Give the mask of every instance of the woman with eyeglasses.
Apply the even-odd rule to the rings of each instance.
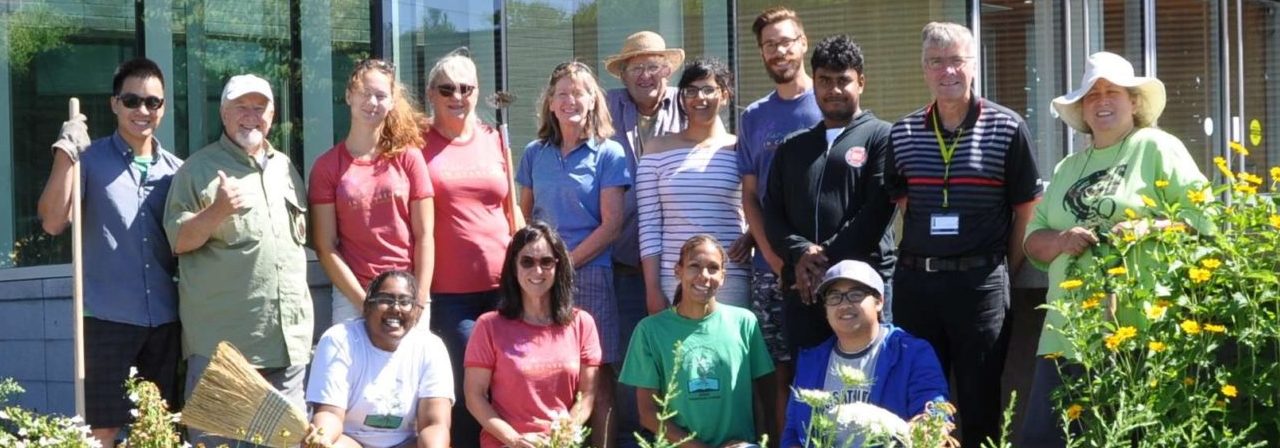
[[[586,423],[593,410],[597,374],[602,360],[600,343],[593,316],[574,307],[574,276],[570,254],[560,236],[545,223],[536,221],[515,234],[507,251],[500,282],[501,297],[498,309],[481,315],[466,351],[464,388],[467,407],[483,427],[480,446],[486,448],[508,447],[521,448],[545,446],[546,436],[557,419],[568,418],[570,424],[580,426]]]
[[[681,109],[687,118],[687,127],[679,133],[657,137],[649,141],[646,152],[639,162],[636,181],[642,264],[646,282],[647,306],[650,314],[658,313],[669,306],[679,279],[673,274],[679,249],[688,238],[698,234],[710,234],[722,241],[732,241],[724,283],[718,291],[717,300],[723,304],[747,307],[750,299],[750,249],[744,237],[746,226],[741,205],[741,181],[735,151],[737,137],[726,130],[719,114],[731,104],[733,77],[727,66],[716,58],[699,58],[687,63],[678,84]]]
[[[498,299],[498,288],[503,259],[511,234],[519,228],[510,177],[514,171],[499,132],[481,122],[475,112],[479,89],[476,66],[464,51],[459,50],[440,58],[431,69],[426,79],[427,97],[431,112],[431,124],[425,135],[426,144],[422,151],[434,184],[436,228],[435,243],[440,253],[455,255],[450,262],[437,264],[431,288],[432,330],[442,337],[450,352],[456,378],[463,374],[463,355],[477,319],[484,313],[494,309]],[[478,446],[479,426],[463,404],[454,408],[454,446]],[[463,394],[459,383],[458,394]]]
[[[632,185],[624,148],[610,137],[613,131],[604,93],[591,70],[584,64],[575,61],[561,64],[554,69],[543,94],[539,115],[540,125],[537,139],[527,145],[515,181],[521,186],[520,205],[526,218],[545,221],[564,238],[575,277],[576,293],[575,302],[595,319],[599,329],[604,365],[600,370],[592,428],[593,445],[601,447],[611,446],[614,425],[607,422],[615,414],[611,411],[615,374],[611,364],[617,361],[620,335],[619,310],[614,291],[611,245],[622,229],[623,192]]]
[[[668,384],[674,382],[679,395],[669,398],[670,410],[677,414],[665,423],[665,434],[672,443],[694,433],[695,439],[681,447],[755,448],[758,434],[755,422],[763,420],[762,410],[755,405],[755,398],[774,369],[757,320],[753,312],[744,308],[723,305],[718,300],[718,292],[726,277],[725,265],[728,260],[724,249],[713,236],[702,234],[688,239],[678,250],[678,257],[671,271],[680,281],[674,292],[675,305],[642,320],[633,333],[621,375],[621,382],[636,387],[636,399],[642,427],[653,432],[659,431],[658,408],[654,398],[666,393]],[[674,381],[670,376],[677,367]]]
[[[313,408],[312,426],[306,439],[308,447],[423,447],[444,448],[449,446],[450,409],[454,400],[454,379],[451,368],[440,354],[446,349],[439,337],[417,325],[424,310],[418,299],[418,286],[413,275],[405,271],[386,271],[374,278],[362,305],[363,317],[335,325],[325,332],[317,345],[307,389],[307,400]]]
[[[423,285],[430,285],[434,266],[433,225],[433,190],[426,164],[420,151],[414,150],[423,144],[419,126],[420,116],[390,63],[375,59],[366,59],[357,64],[347,83],[345,99],[350,108],[351,126],[347,137],[316,160],[311,172],[308,193],[311,204],[315,248],[322,267],[332,283],[332,324],[357,317],[365,299],[365,287],[377,273],[392,270],[412,271]],[[425,286],[414,300],[425,304],[429,300]]]

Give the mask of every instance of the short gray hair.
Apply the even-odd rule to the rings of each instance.
[[[475,62],[471,59],[467,50],[460,48],[449,53],[437,60],[429,72],[426,79],[427,87],[430,88],[442,76],[448,77],[451,80],[457,82],[469,80],[479,83]]]
[[[971,51],[975,51],[974,46],[974,37],[971,31],[966,27],[957,23],[945,22],[930,22],[922,29],[922,53],[930,48],[946,48],[957,45],[963,45],[968,47]]]

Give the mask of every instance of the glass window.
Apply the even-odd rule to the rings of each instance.
[[[1170,0],[1160,2],[1160,12],[1155,21],[1155,46],[1158,76],[1166,86],[1167,105],[1158,123],[1160,127],[1181,139],[1203,172],[1208,176],[1214,176],[1212,157],[1221,153],[1223,146],[1219,141],[1219,136],[1226,128],[1227,120],[1223,120],[1220,108],[1224,98],[1221,91],[1222,76],[1219,61],[1221,45],[1218,33],[1218,3],[1195,0]]]
[[[1266,172],[1270,167],[1280,165],[1280,81],[1277,76],[1280,72],[1280,3],[1258,0],[1249,0],[1234,4],[1240,6],[1238,26],[1231,34],[1235,39],[1231,46],[1240,45],[1239,52],[1241,74],[1235,82],[1243,82],[1235,88],[1238,113],[1242,110],[1238,141],[1250,150],[1251,155],[1245,159],[1245,169],[1258,173]]]
[[[1061,65],[1064,55],[1061,3],[1057,2],[1025,2],[1020,0],[983,1],[981,13],[981,30],[983,65],[983,91],[987,97],[1021,114],[1030,128],[1037,165],[1042,176],[1047,178],[1058,161],[1066,155],[1063,145],[1065,125],[1052,114],[1050,100],[1066,91],[1061,77],[1074,75],[1062,73]]]
[[[117,127],[109,103],[113,73],[118,64],[135,56],[135,15],[132,1],[109,4],[85,1],[61,2],[57,8],[36,2],[3,2],[0,6],[0,105],[0,161],[0,179],[5,179],[11,189],[0,195],[0,267],[27,266],[70,262],[70,233],[51,238],[43,231],[35,208],[46,181],[53,161],[49,148],[67,114],[68,98],[79,97],[82,113],[87,116],[90,136],[98,137],[108,136]],[[93,3],[93,7],[68,5]]]
[[[426,77],[437,59],[460,47],[466,47],[477,67],[477,74],[480,91],[478,97],[477,112],[485,121],[494,122],[495,111],[486,106],[483,100],[501,86],[499,68],[500,56],[496,41],[498,35],[497,10],[493,1],[469,0],[448,3],[417,0],[397,0],[390,3],[392,19],[390,32],[392,39],[387,54],[394,58],[400,78],[430,112],[425,95]]]

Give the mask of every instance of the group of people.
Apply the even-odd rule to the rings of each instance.
[[[351,120],[348,136],[316,160],[305,185],[291,160],[267,140],[276,108],[270,82],[251,74],[231,77],[221,95],[222,136],[184,161],[164,149],[154,133],[165,113],[164,74],[151,60],[135,59],[118,66],[112,85],[116,133],[90,143],[83,115],[64,123],[39,211],[46,231],[57,235],[70,221],[74,165],[79,164],[86,260],[85,276],[88,424],[108,448],[130,417],[122,383],[133,365],[175,404],[184,389],[178,378],[179,353],[187,357],[185,392],[190,395],[218,341],[231,341],[272,385],[313,415],[309,446],[536,447],[554,426],[589,425],[592,446],[615,447],[616,436],[641,428],[693,447],[749,447],[767,432],[785,448],[804,446],[812,409],[791,395],[792,387],[840,391],[835,403],[871,402],[908,420],[956,392],[963,445],[975,446],[1000,430],[1000,379],[1009,337],[1009,279],[1026,258],[1060,280],[1070,265],[1091,263],[1089,250],[1106,231],[1146,232],[1141,196],[1161,187],[1180,192],[1203,188],[1204,179],[1178,139],[1153,127],[1165,103],[1160,81],[1135,76],[1128,61],[1107,52],[1090,56],[1082,86],[1052,104],[1066,124],[1093,137],[1092,148],[1064,159],[1043,191],[1027,125],[1017,113],[973,93],[977,47],[971,32],[959,24],[934,22],[923,28],[921,63],[932,102],[890,124],[859,102],[868,82],[862,50],[848,35],[827,36],[811,48],[799,16],[783,6],[762,11],[751,27],[774,90],[743,110],[736,136],[721,121],[735,94],[732,70],[712,57],[691,60],[652,31],[633,34],[604,65],[625,87],[605,92],[590,65],[570,60],[553,68],[540,101],[538,133],[516,163],[502,134],[475,116],[480,77],[465,51],[439,58],[425,79],[426,113],[420,111],[391,63],[370,58],[358,64],[345,85]],[[1063,436],[1050,398],[1068,354],[1038,365],[1025,443],[1053,447]],[[332,283],[332,324],[313,348],[313,313],[306,275],[308,244]],[[864,371],[871,385],[846,391],[837,372],[846,366]],[[1202,232],[1213,231],[1201,216],[1157,220],[1157,226],[1188,224]],[[1050,316],[1040,343],[1040,353],[1061,353]],[[658,402],[671,386],[673,419],[659,420]],[[215,447],[224,440],[193,430],[190,441]],[[1117,319],[1138,318],[1122,305]],[[891,223],[901,214],[901,236]]]

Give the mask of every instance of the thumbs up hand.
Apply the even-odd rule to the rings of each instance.
[[[238,212],[246,208],[245,200],[240,193],[237,183],[237,179],[233,177],[229,177],[224,171],[218,170],[218,185],[214,203],[212,205],[224,215],[229,216]]]

